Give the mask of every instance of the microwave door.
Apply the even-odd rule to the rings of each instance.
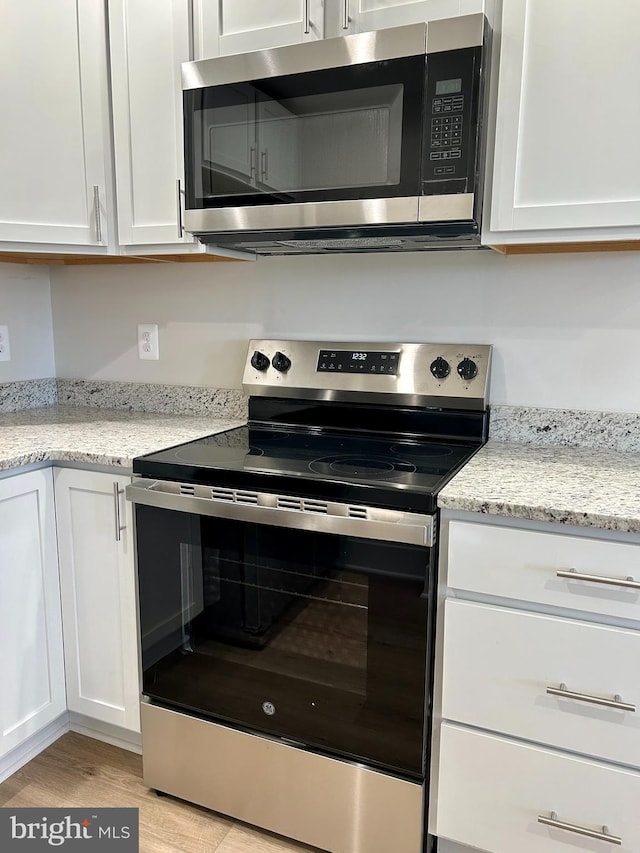
[[[378,199],[418,198],[421,186],[421,141],[425,75],[425,56],[411,57],[209,87],[185,91],[185,133],[187,168],[187,210],[196,210]]]

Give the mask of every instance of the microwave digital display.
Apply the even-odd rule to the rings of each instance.
[[[397,375],[400,354],[396,352],[372,351],[343,351],[321,350],[318,357],[317,372],[365,373],[370,374]]]
[[[462,78],[457,78],[453,79],[436,81],[435,92],[436,96],[451,94],[456,94],[462,91]]]

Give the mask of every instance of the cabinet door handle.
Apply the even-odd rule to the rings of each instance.
[[[249,150],[249,154],[250,180],[252,180],[255,174],[257,179],[257,151],[255,146],[251,146]]]
[[[631,577],[623,578],[616,578],[582,573],[573,568],[568,570],[560,570],[556,573],[558,578],[586,581],[591,582],[622,587],[631,589],[640,590],[640,582]]]
[[[310,0],[305,0],[304,5],[304,34],[310,34],[310,28],[311,24],[310,17]]]
[[[623,702],[620,695],[616,694],[613,699],[609,699],[602,697],[572,691],[568,690],[566,684],[562,683],[558,687],[546,686],[546,693],[552,695],[584,702],[624,711],[632,712],[636,712],[636,706],[632,704]]]
[[[126,528],[126,524],[121,524],[120,509],[120,495],[124,494],[124,490],[120,488],[117,482],[113,482],[114,509],[115,527],[115,538],[117,542],[121,541],[121,534]]]
[[[181,180],[177,179],[176,183],[177,205],[177,222],[178,238],[182,239],[184,233],[182,215],[182,195]]]
[[[100,205],[100,190],[98,185],[94,185],[93,188],[94,213],[95,221],[95,228],[96,242],[101,244],[102,240],[101,212]]]
[[[268,150],[266,149],[261,152],[261,181],[265,184],[268,179]]]
[[[538,822],[545,825],[595,839],[607,842],[620,846],[622,845],[622,838],[610,834],[606,825],[602,827],[602,831],[593,830],[583,826],[569,823],[558,820],[557,813],[552,811],[549,818],[543,815],[538,815]]]
[[[349,6],[350,0],[343,0],[343,20],[342,27],[344,30],[348,30],[350,25],[351,19],[349,12]]]

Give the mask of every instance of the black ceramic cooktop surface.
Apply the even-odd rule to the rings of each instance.
[[[362,500],[374,500],[373,491],[408,491],[433,496],[478,448],[478,443],[435,441],[375,434],[280,429],[265,427],[241,427],[137,458],[134,462],[134,473],[159,478],[242,487],[268,491],[273,479],[287,478],[296,494],[349,500],[355,498],[349,486],[366,488],[367,495],[358,495]],[[279,483],[278,491],[285,491],[284,485]],[[389,502],[379,498],[382,505]]]

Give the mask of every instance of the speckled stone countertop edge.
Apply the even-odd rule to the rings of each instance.
[[[527,504],[505,503],[483,500],[463,502],[455,499],[439,498],[438,505],[441,510],[475,513],[479,515],[526,521],[555,523],[570,527],[590,528],[625,533],[640,534],[640,517],[636,519],[609,514],[578,512],[558,507],[544,507]]]
[[[439,509],[527,521],[542,522],[640,535],[640,454],[581,447],[577,448],[533,445],[490,439],[449,482],[438,495]]]
[[[133,457],[111,454],[94,453],[78,451],[47,449],[49,450],[36,450],[32,452],[11,457],[0,458],[0,473],[21,468],[40,463],[47,463],[54,465],[68,462],[81,463],[90,466],[104,466],[131,469],[133,464]]]
[[[134,458],[207,436],[231,430],[244,424],[245,419],[202,417],[143,413],[70,406],[48,406],[0,415],[0,470],[3,474],[36,464],[63,465],[67,463],[132,470]]]

